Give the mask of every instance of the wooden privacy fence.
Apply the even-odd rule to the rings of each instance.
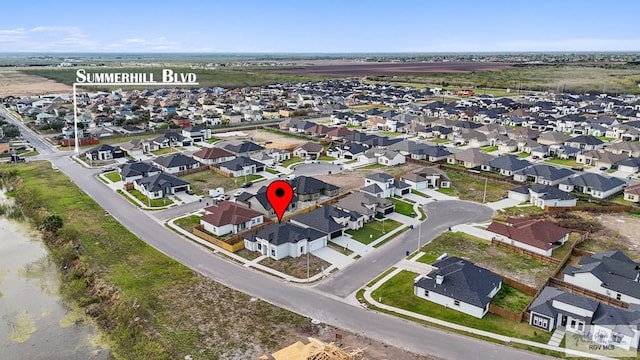
[[[495,238],[491,238],[491,244],[495,246],[503,248],[508,250],[514,252],[534,258],[553,265],[557,265],[561,263],[561,261],[557,259],[528,250],[500,241]]]
[[[516,322],[520,322],[523,320],[523,316],[524,312],[518,313],[516,313],[491,303],[489,305],[489,310],[487,310],[491,313],[499,316]]]
[[[628,212],[631,210],[631,206],[625,205],[615,205],[607,206],[599,205],[597,206],[586,206],[564,207],[545,207],[544,211],[548,213],[557,213],[577,211],[581,211],[598,213],[619,212]]]
[[[505,284],[517,289],[529,295],[535,295],[538,291],[538,289],[536,288],[520,282],[514,279],[506,277],[503,277],[502,280],[503,284]]]
[[[172,175],[178,176],[181,176],[204,171],[209,170],[209,167],[205,165],[206,166],[200,166],[197,168],[188,169],[183,171],[180,171]]]
[[[211,243],[228,251],[234,252],[234,253],[244,248],[244,242],[241,237],[239,237],[240,241],[237,239],[233,240],[236,242],[229,241],[232,239],[231,238],[224,241],[217,238],[205,232],[202,225],[198,225],[192,229],[192,233],[202,239]],[[235,235],[234,238],[238,238]]]
[[[624,308],[628,308],[629,304],[625,302],[609,297],[605,295],[601,294],[579,287],[556,278],[550,278],[547,283],[547,285],[556,287],[571,293],[581,295],[598,301],[604,303],[615,306]]]

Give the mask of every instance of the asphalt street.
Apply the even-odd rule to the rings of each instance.
[[[421,237],[420,244],[424,245],[452,226],[462,224],[486,221],[493,216],[493,210],[486,206],[472,202],[460,201],[438,201],[427,204],[424,208],[428,217],[421,225],[421,229],[415,228],[400,235],[389,243],[379,248],[330,277],[317,286],[318,289],[340,297],[345,297],[367,284],[371,280],[392,266],[405,257],[407,251],[412,252],[418,248],[418,233]]]
[[[77,185],[127,228],[141,239],[165,254],[220,283],[271,303],[303,315],[413,352],[432,355],[447,359],[463,359],[477,357],[484,359],[498,359],[503,360],[520,359],[525,360],[547,358],[540,355],[447,332],[376,312],[345,302],[342,298],[325,293],[316,288],[291,284],[262,273],[248,269],[214,254],[210,251],[168,230],[159,222],[132,205],[125,199],[116,195],[93,176],[95,171],[82,168],[68,157],[54,157],[50,160]],[[445,204],[428,209],[433,225],[432,235],[444,231],[453,219],[458,223],[486,216],[483,209],[470,210],[471,204],[465,202]],[[347,270],[354,278],[350,287],[347,280],[334,280],[322,285],[341,284],[335,289],[353,289],[384,270],[382,264],[374,270],[367,270],[366,262]],[[396,246],[385,245],[379,259],[390,264],[402,257],[404,249],[411,250],[417,248],[417,237],[405,235]],[[33,142],[39,152],[48,153],[46,144]],[[427,239],[428,229],[423,229],[423,239]],[[396,248],[404,248],[398,256]],[[356,274],[366,270],[368,275]],[[414,240],[416,245],[409,245]],[[463,211],[461,216],[457,211]]]

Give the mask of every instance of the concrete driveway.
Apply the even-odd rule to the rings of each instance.
[[[314,255],[334,265],[339,269],[341,269],[349,265],[354,260],[329,247],[323,247],[323,248],[310,252]]]
[[[331,240],[331,241],[352,251],[358,254],[363,255],[368,252],[373,250],[373,248],[353,239],[349,236],[341,236]]]

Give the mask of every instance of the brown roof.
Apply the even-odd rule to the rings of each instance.
[[[514,240],[542,249],[547,250],[553,248],[553,243],[558,241],[571,231],[569,231],[552,223],[541,220],[533,219],[522,219],[509,217],[506,221],[506,223],[492,222],[487,229],[487,230],[507,237]]]
[[[629,187],[625,188],[624,193],[627,194],[640,195],[640,184],[634,184],[636,185],[627,186]]]
[[[209,148],[203,148],[193,154],[193,156],[202,159],[215,159],[227,157],[234,157],[234,154],[226,150],[216,147],[211,147]]]
[[[261,213],[230,201],[224,201],[218,205],[205,208],[208,214],[201,217],[201,220],[218,227],[230,224],[238,225],[250,221],[251,219],[262,215]]]
[[[332,127],[326,134],[327,136],[338,137],[344,137],[350,135],[353,131],[343,127]]]
[[[323,150],[323,146],[320,144],[312,142],[308,142],[299,146],[298,147],[298,148],[303,149],[309,152],[320,152]]]

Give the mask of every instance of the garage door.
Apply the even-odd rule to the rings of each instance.
[[[343,235],[343,234],[341,230],[330,234],[330,238],[333,239],[334,239]]]
[[[394,209],[393,208],[389,208],[385,210],[384,213],[385,214],[389,214],[394,212]]]
[[[323,237],[323,238],[315,240],[309,243],[309,250],[312,252],[319,249],[323,248],[325,245],[325,237]]]
[[[177,192],[186,191],[188,187],[186,186],[179,186],[174,188],[174,192]]]
[[[403,189],[401,192],[401,194],[408,194],[410,192],[410,188],[406,188],[408,189]]]

